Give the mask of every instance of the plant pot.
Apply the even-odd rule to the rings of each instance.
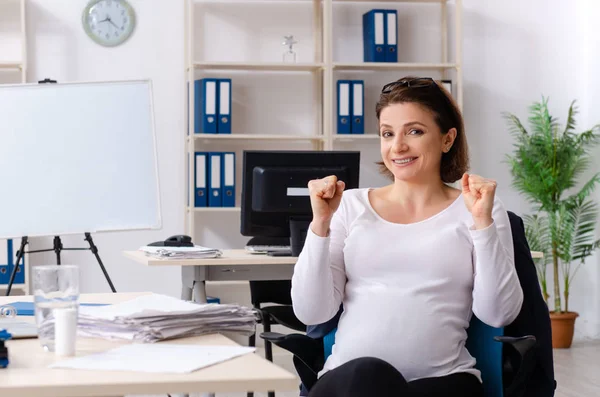
[[[560,313],[550,312],[552,335],[552,344],[553,348],[570,348],[572,343],[574,332],[575,320],[579,315],[575,312],[564,312]]]

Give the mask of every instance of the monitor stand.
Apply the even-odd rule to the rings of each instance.
[[[303,248],[310,223],[313,218],[297,217],[292,217],[289,222],[290,228],[290,237],[273,237],[257,236],[253,237],[247,242],[246,246],[257,246],[266,247],[270,246],[277,247],[290,247],[291,253],[286,254],[289,256],[299,256]],[[284,252],[280,252],[277,256],[285,256]]]

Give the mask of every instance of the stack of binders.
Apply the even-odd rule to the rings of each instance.
[[[195,152],[194,168],[195,172],[194,179],[194,207],[235,207],[235,172],[236,156],[234,152]]]
[[[397,45],[397,10],[373,9],[363,15],[363,40],[364,62],[398,62]]]
[[[364,134],[364,80],[337,80],[337,97],[338,101],[337,110],[337,134]]]
[[[194,132],[197,134],[231,134],[231,79],[204,78],[204,79],[195,80],[194,84],[195,90],[194,117]]]

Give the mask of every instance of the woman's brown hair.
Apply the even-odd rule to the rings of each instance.
[[[469,168],[468,146],[465,135],[463,117],[456,103],[449,92],[440,84],[429,78],[405,77],[387,85],[383,89],[376,107],[376,115],[379,123],[381,111],[387,106],[398,103],[413,103],[418,104],[431,112],[442,134],[446,134],[451,128],[455,128],[457,132],[453,145],[447,153],[442,153],[440,172],[441,178],[444,183],[452,183],[460,179]],[[380,167],[380,172],[393,180],[394,176],[383,162],[376,162]]]

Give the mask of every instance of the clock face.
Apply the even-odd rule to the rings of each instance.
[[[82,20],[84,28],[89,37],[100,45],[107,46],[115,46],[120,44],[129,38],[133,31],[135,26],[135,15],[131,6],[124,0],[91,0],[83,11]]]

